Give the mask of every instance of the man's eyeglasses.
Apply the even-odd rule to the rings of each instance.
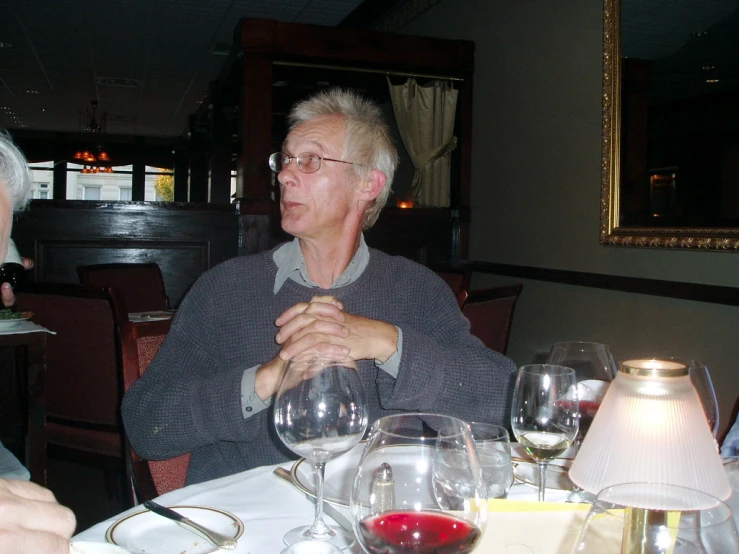
[[[291,156],[281,152],[277,152],[270,155],[269,160],[269,165],[272,171],[278,173],[288,165],[291,161],[295,160],[297,165],[298,170],[304,173],[312,173],[317,172],[320,168],[323,160],[348,164],[353,165],[353,162],[350,162],[322,157],[312,153],[302,153],[296,156]]]

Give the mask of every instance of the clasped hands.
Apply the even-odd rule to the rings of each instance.
[[[367,359],[377,359],[385,362],[396,350],[398,337],[396,327],[392,324],[355,315],[346,311],[343,304],[333,296],[315,296],[308,302],[299,303],[286,310],[275,320],[275,324],[279,329],[275,339],[282,347],[277,357],[258,368],[256,379],[256,392],[264,400],[276,393],[280,377],[289,358],[310,354],[321,356],[350,356],[356,360]]]

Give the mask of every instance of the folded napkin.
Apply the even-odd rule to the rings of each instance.
[[[590,507],[589,504],[536,502],[495,499],[489,499],[488,504],[488,522],[480,542],[474,551],[483,554],[570,554],[583,526]]]
[[[22,334],[36,332],[46,332],[55,335],[56,333],[44,327],[27,320],[21,320],[12,326],[0,329],[0,335]]]

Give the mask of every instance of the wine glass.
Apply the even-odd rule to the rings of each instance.
[[[325,463],[349,451],[362,439],[368,424],[368,410],[356,362],[348,357],[326,357],[304,356],[289,360],[275,399],[274,414],[275,429],[282,442],[291,450],[311,462],[314,469],[316,489],[316,510],[314,524],[290,530],[284,538],[284,542],[289,545],[306,539],[328,541],[340,548],[348,547],[355,541],[350,533],[327,525],[323,518],[323,496]]]
[[[555,343],[551,348],[545,363],[574,368],[577,381],[578,396],[580,413],[579,432],[573,444],[577,451],[588,430],[604,396],[610,382],[615,378],[617,371],[617,365],[607,345],[593,342],[570,341]]]
[[[397,414],[379,419],[372,425],[352,487],[351,502],[353,525],[358,540],[365,552],[372,554],[401,553],[428,554],[466,554],[474,549],[483,533],[487,519],[486,485],[469,428],[464,421],[448,416],[428,414]]]
[[[601,491],[592,505],[573,551],[579,554],[618,554],[636,552],[647,554],[719,554],[739,551],[739,536],[729,507],[718,499],[703,492],[678,486],[654,483],[631,483],[611,486]]]
[[[556,342],[551,348],[547,358],[546,363],[574,368],[576,374],[579,405],[579,431],[573,443],[575,456],[599,408],[610,382],[615,378],[617,371],[617,365],[607,345],[593,342],[575,341]],[[581,502],[593,497],[575,485],[567,499],[568,502]]]
[[[700,361],[696,360],[688,360],[677,357],[664,357],[663,359],[674,361],[684,364],[688,367],[691,381],[699,396],[705,415],[715,439],[719,428],[719,412],[717,399],[710,375],[707,365]]]
[[[518,371],[513,394],[511,417],[511,426],[517,440],[537,463],[539,472],[538,487],[538,501],[544,501],[544,496],[547,464],[568,449],[577,435],[579,419],[578,414],[577,385],[575,372],[572,368],[549,364],[524,365]]]

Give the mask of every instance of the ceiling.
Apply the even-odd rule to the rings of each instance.
[[[239,18],[250,17],[335,27],[346,19],[365,0],[0,0],[0,126],[15,129],[78,132],[89,120],[80,113],[90,112],[92,99],[98,102],[97,121],[104,121],[108,134],[170,137],[180,135],[185,129],[188,115],[194,112],[206,95],[209,82],[215,79],[223,65]],[[393,3],[374,1],[376,5]]]
[[[172,137],[185,133],[188,114],[195,112],[206,95],[208,85],[222,69],[237,21],[244,16],[329,26],[356,26],[368,12],[376,16],[407,0],[0,0],[0,126],[12,129],[78,132],[88,120],[79,114],[90,111],[92,99],[98,101],[97,121],[105,119],[107,134],[131,136]],[[662,84],[662,94],[670,98],[706,93],[704,65],[713,65],[724,74],[722,81],[709,86],[709,91],[738,87],[739,79],[739,0],[622,0],[624,55],[657,61],[655,76]]]

